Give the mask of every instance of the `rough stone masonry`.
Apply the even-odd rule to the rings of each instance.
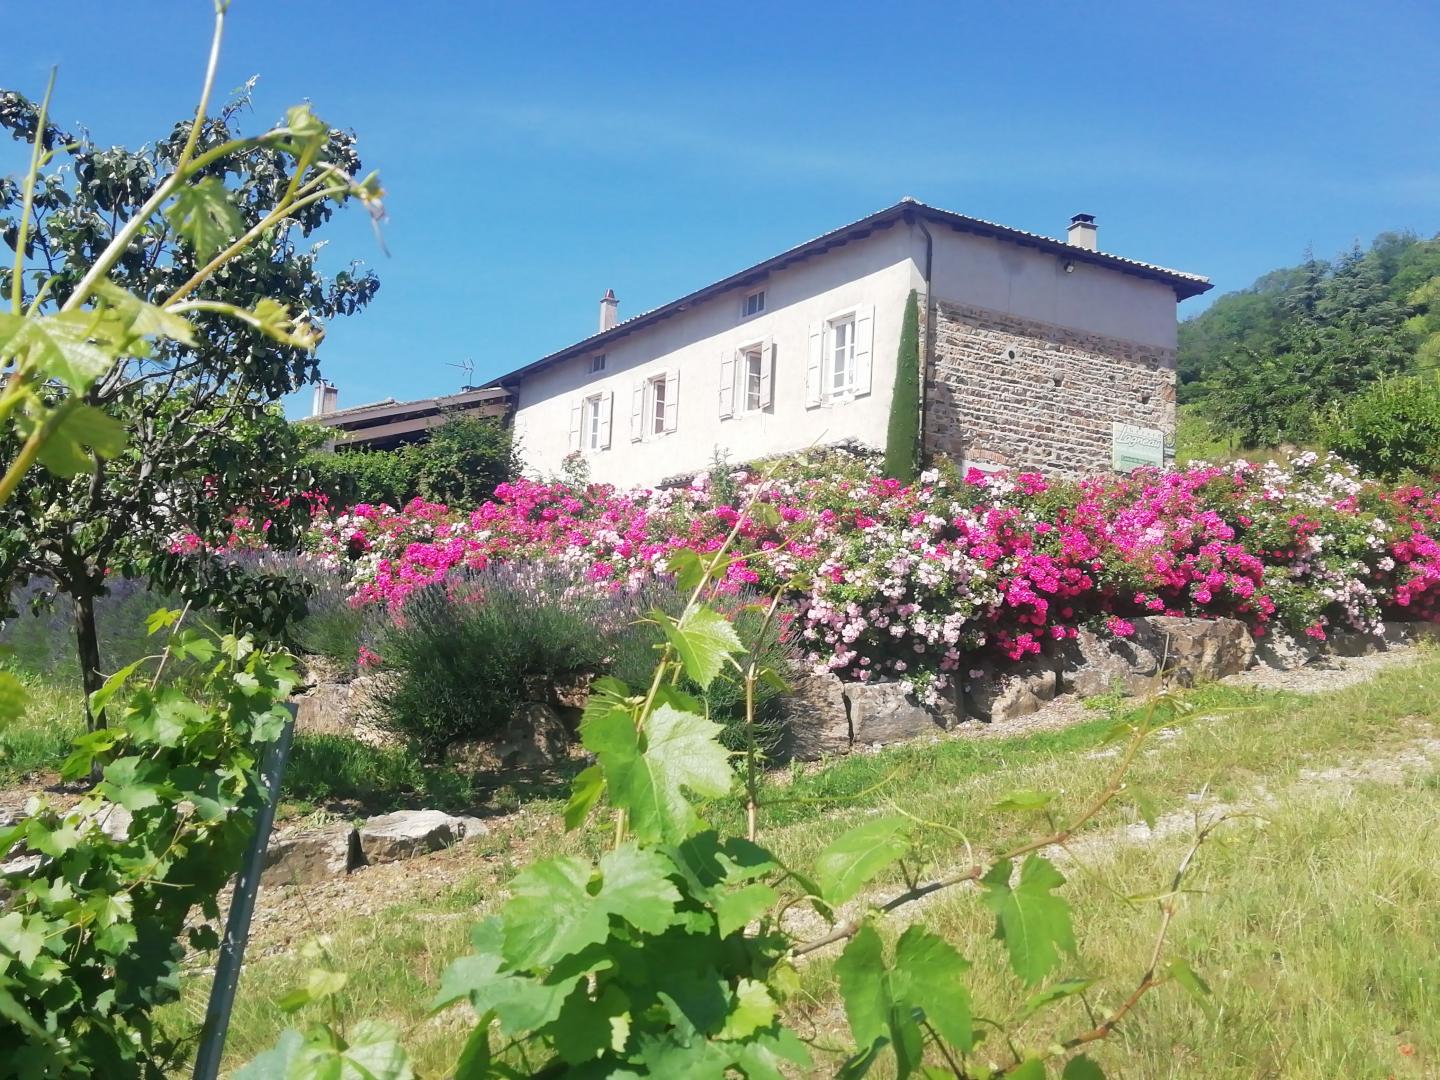
[[[1166,459],[1172,455],[1175,420],[1175,350],[1081,332],[939,300],[935,301],[935,361],[926,383],[925,448],[928,454],[943,454],[957,463],[1035,469],[1050,475],[1077,476],[1107,471],[1111,466],[1112,422],[1122,422],[1163,430],[1167,439]]]

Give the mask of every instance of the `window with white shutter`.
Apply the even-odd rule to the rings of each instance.
[[[678,372],[671,372],[666,376],[665,383],[666,405],[664,429],[665,433],[671,433],[677,430],[678,422]]]
[[[759,408],[763,410],[772,410],[774,405],[774,394],[773,389],[776,358],[776,347],[773,342],[767,342],[762,351],[759,393]]]
[[[580,451],[581,445],[582,412],[584,403],[583,399],[573,403],[571,408],[569,429],[568,448],[570,452]]]
[[[734,353],[726,349],[722,354],[720,366],[719,399],[719,418],[730,419],[735,413],[736,379],[736,365]]]
[[[806,375],[806,408],[818,407],[823,403],[822,374],[824,353],[825,325],[820,324],[809,327]]]
[[[854,335],[852,391],[856,396],[869,394],[871,390],[871,376],[874,329],[874,306],[867,306],[857,310],[854,317]]]
[[[643,380],[635,383],[632,392],[630,427],[630,437],[632,442],[642,441],[644,434],[644,420],[646,384]]]

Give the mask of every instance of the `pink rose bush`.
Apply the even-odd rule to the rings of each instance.
[[[881,478],[866,460],[845,454],[787,467],[766,484],[750,473],[702,477],[688,487],[621,491],[600,484],[581,488],[523,480],[499,486],[493,501],[468,511],[416,501],[402,509],[363,505],[320,519],[310,535],[312,556],[347,576],[352,603],[398,609],[414,590],[496,562],[538,561],[566,569],[599,589],[632,590],[663,574],[676,550],[714,551],[738,525],[738,541],[724,581],[729,590],[785,591],[789,638],[812,666],[855,680],[901,678],[930,698],[968,669],[967,655],[981,652],[1017,661],[1076,635],[1082,626],[1127,637],[1137,616],[1158,614],[1237,617],[1260,636],[1276,627],[1320,638],[1337,629],[1379,633],[1386,618],[1440,618],[1440,492],[1416,487],[1394,488],[1363,480],[1339,460],[1305,453],[1283,462],[1201,465],[1058,484],[1033,473],[1006,475],[930,470],[911,486]]]

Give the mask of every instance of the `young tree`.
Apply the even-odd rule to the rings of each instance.
[[[888,426],[885,459],[886,476],[909,483],[915,480],[920,453],[919,411],[921,388],[919,345],[919,314],[917,292],[911,290],[904,309],[894,386]]]
[[[350,268],[331,275],[322,269],[313,236],[355,189],[348,180],[361,169],[353,135],[326,127],[304,107],[291,110],[283,124],[256,140],[242,140],[235,129],[248,100],[243,94],[210,117],[178,123],[166,137],[138,149],[106,148],[45,123],[37,106],[16,91],[0,91],[0,125],[27,143],[36,135],[50,163],[29,193],[10,179],[0,183],[0,233],[31,270],[0,270],[0,286],[18,311],[63,312],[80,291],[157,319],[135,300],[184,316],[189,325],[141,343],[78,390],[51,383],[45,391],[60,400],[77,393],[93,414],[111,418],[130,433],[125,446],[109,459],[82,454],[54,470],[29,470],[0,514],[0,581],[45,578],[73,602],[78,656],[87,693],[104,680],[93,606],[110,573],[140,576],[211,602],[277,588],[169,551],[177,534],[194,534],[209,542],[225,536],[233,510],[246,506],[269,519],[275,539],[285,541],[305,509],[297,494],[302,450],[273,407],[280,398],[319,374],[314,352],[326,320],[360,311],[379,288],[374,274]],[[191,172],[156,215],[155,199],[183,162]],[[97,280],[93,267],[119,236],[127,240]],[[20,434],[9,434],[8,457],[18,452]]]

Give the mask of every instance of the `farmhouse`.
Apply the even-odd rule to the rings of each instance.
[[[921,416],[924,449],[981,467],[1031,467],[1057,474],[1092,472],[1143,458],[1149,440],[1158,465],[1162,446],[1172,447],[1175,420],[1176,303],[1212,287],[1206,278],[1099,251],[1092,215],[1075,215],[1063,242],[906,200],[800,245],[669,303],[621,322],[612,291],[601,302],[598,333],[487,384],[510,393],[517,435],[528,463],[540,472],[555,472],[569,453],[583,454],[595,479],[624,485],[649,483],[709,467],[717,453],[736,463],[828,443],[885,444],[904,309],[910,291],[918,292],[921,313]],[[1120,442],[1140,443],[1139,459]]]

